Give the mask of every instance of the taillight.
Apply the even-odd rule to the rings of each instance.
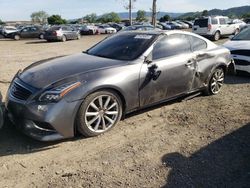
[[[208,30],[209,32],[212,28],[212,25],[210,24],[208,24]]]
[[[55,31],[54,30],[52,34],[56,36],[57,36],[57,32]]]

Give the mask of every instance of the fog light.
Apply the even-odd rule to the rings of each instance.
[[[38,105],[38,108],[37,106],[38,111],[41,111],[46,112],[48,109],[49,108],[45,105]]]

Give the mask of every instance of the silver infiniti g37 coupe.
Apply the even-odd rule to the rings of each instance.
[[[102,41],[83,53],[37,62],[16,74],[9,88],[6,103],[6,107],[9,117],[14,123],[19,128],[26,134],[38,140],[49,141],[73,137],[77,131],[87,137],[96,136],[108,131],[118,123],[122,116],[130,112],[195,92],[202,91],[207,94],[217,94],[220,90],[224,80],[224,76],[231,61],[229,49],[218,46],[203,37],[187,32],[177,31],[159,32],[155,31],[147,32],[139,32],[124,32],[112,36]]]

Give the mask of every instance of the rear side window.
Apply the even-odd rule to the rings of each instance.
[[[183,34],[173,34],[162,38],[155,46],[153,52],[153,59],[155,60],[168,57],[171,56],[177,55],[179,54],[191,52],[190,42],[189,41],[187,37]]]
[[[226,20],[224,18],[220,18],[219,20],[221,25],[225,25],[226,24]]]
[[[212,25],[217,25],[218,24],[218,20],[216,18],[212,18],[211,21]]]
[[[195,20],[194,25],[198,26],[202,28],[203,27],[208,27],[208,18],[206,19],[199,19]]]
[[[188,35],[188,37],[191,43],[191,47],[193,51],[198,51],[204,49],[208,48],[207,47],[207,45],[206,41],[203,40],[197,37],[190,35]]]

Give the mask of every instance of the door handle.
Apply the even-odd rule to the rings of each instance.
[[[188,67],[194,64],[195,60],[193,59],[192,59],[188,60],[188,62],[184,65]]]

